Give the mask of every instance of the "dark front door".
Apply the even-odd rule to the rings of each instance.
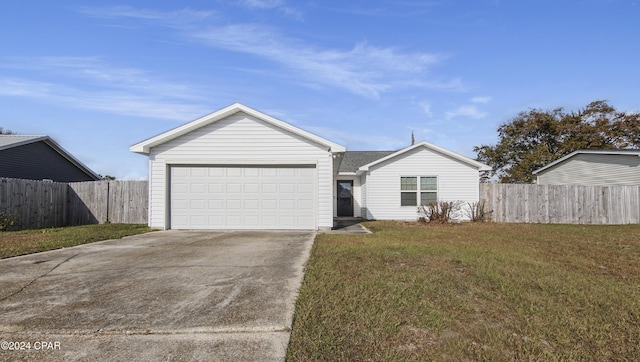
[[[353,207],[353,194],[352,196],[353,181],[337,181],[337,216],[354,216]]]

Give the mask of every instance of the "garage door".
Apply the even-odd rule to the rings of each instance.
[[[315,186],[315,166],[277,167],[242,166],[228,167],[172,166],[170,173],[170,221],[172,229],[316,229]]]

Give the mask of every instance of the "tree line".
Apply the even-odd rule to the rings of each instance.
[[[535,178],[532,172],[570,153],[580,149],[640,149],[640,113],[631,113],[618,111],[603,100],[598,100],[577,111],[566,112],[562,107],[550,110],[534,109],[524,111],[498,128],[498,142],[494,145],[481,145],[473,148],[477,155],[477,160],[490,166],[494,169],[483,176],[483,181],[497,181],[503,183],[532,183]]]

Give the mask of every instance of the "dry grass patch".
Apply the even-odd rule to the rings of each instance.
[[[640,355],[640,225],[601,226],[519,224],[476,224],[425,226],[393,222],[373,222],[366,225],[375,232],[371,235],[319,235],[316,239],[296,307],[292,336],[287,358],[291,360],[584,360],[634,359]]]
[[[73,246],[98,241],[112,239],[118,239],[125,236],[143,233],[151,231],[146,225],[140,224],[97,224],[69,227],[29,230],[10,232],[0,232],[0,258],[4,258]]]

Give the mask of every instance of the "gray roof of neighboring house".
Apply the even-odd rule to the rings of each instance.
[[[357,172],[359,168],[370,163],[387,156],[388,156],[398,151],[346,151],[343,156],[338,171],[341,172]]]
[[[40,179],[54,179],[54,181],[64,181],[65,177],[74,180],[99,180],[100,176],[94,172],[46,135],[0,135],[0,165],[1,177]]]
[[[581,149],[570,153],[532,172],[533,174],[537,174],[554,166],[562,162],[579,154],[590,154],[613,155],[633,155],[640,156],[640,149]]]
[[[6,149],[19,146],[25,144],[35,142],[41,140],[47,139],[47,136],[35,135],[0,135],[0,150]]]

